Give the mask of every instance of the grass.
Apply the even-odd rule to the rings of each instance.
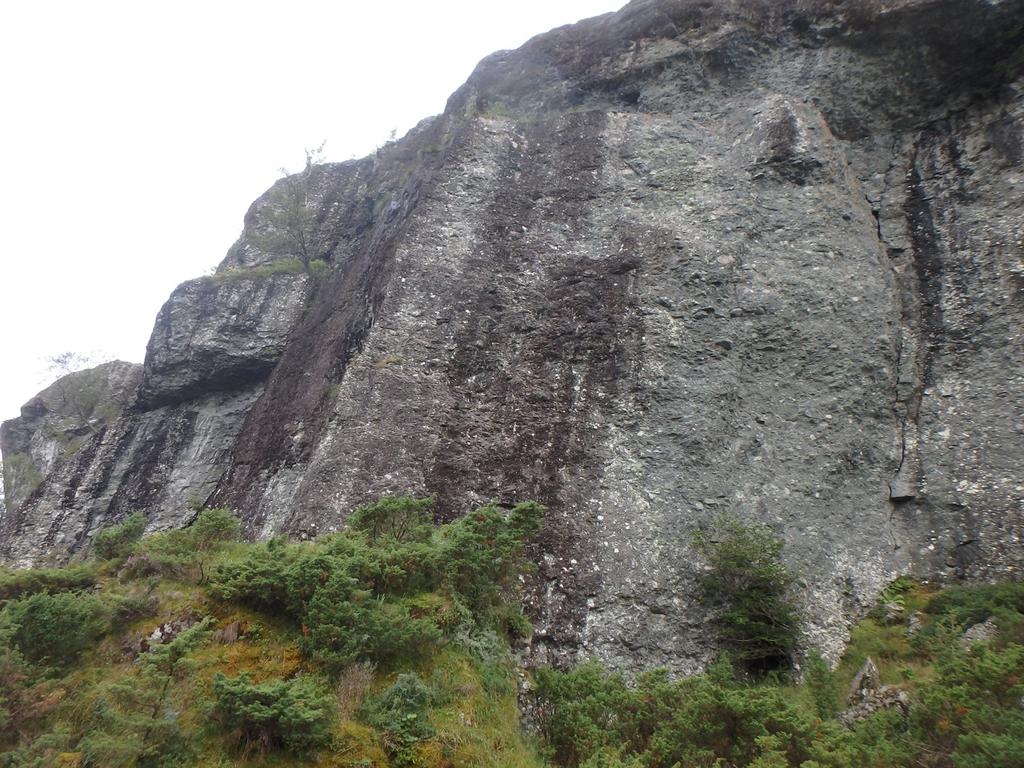
[[[871,658],[877,666],[882,684],[902,685],[909,690],[914,690],[918,682],[930,679],[931,664],[930,659],[922,655],[907,633],[906,618],[915,613],[920,615],[923,621],[922,632],[933,620],[922,612],[938,591],[934,586],[913,581],[907,589],[900,592],[903,620],[888,625],[883,618],[884,611],[875,610],[853,627],[847,648],[836,670],[837,679],[842,682],[844,692],[867,658]],[[884,594],[879,603],[891,602]]]
[[[308,274],[315,279],[320,279],[330,271],[330,264],[324,260],[318,259],[311,261],[308,266],[299,258],[283,258],[269,264],[250,267],[231,267],[202,278],[208,284],[222,284],[228,282],[244,280],[259,280],[280,275],[293,275]]]
[[[221,605],[209,600],[200,588],[170,581],[159,585],[160,609],[156,615],[125,625],[123,634],[144,633],[184,612],[207,612],[216,618],[215,628],[223,628],[237,621],[248,622],[249,636],[227,645],[206,642],[191,654],[189,676],[175,682],[170,694],[181,731],[188,734],[193,760],[182,765],[209,766],[296,766],[312,764],[342,767],[391,766],[379,732],[360,721],[358,707],[346,707],[350,713],[335,724],[331,747],[316,758],[282,753],[247,753],[233,748],[208,720],[213,675],[220,672],[232,678],[246,670],[256,682],[291,678],[308,668],[297,645],[298,634],[288,621],[241,607]],[[418,664],[415,671],[439,688],[441,704],[428,713],[437,735],[416,747],[416,766],[542,767],[537,749],[520,730],[512,666],[501,671],[508,676],[507,686],[500,692],[488,687],[481,672],[481,663],[464,650],[450,646]],[[48,756],[58,765],[83,766],[84,754],[74,749],[74,741],[90,729],[102,690],[129,683],[137,673],[136,665],[121,653],[119,633],[106,637],[60,680],[55,697],[59,702],[52,715],[33,724],[36,731],[67,732],[66,749]],[[398,670],[375,675],[367,693],[379,692],[395,681]],[[99,583],[100,590],[119,587],[112,576]]]

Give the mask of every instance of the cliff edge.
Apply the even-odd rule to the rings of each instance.
[[[555,661],[585,654],[624,668],[660,665],[693,672],[715,653],[692,585],[699,567],[687,534],[721,512],[769,523],[787,537],[787,556],[803,572],[807,641],[837,655],[850,622],[899,573],[942,579],[1021,576],[1024,521],[1024,171],[1024,2],[1017,0],[894,0],[890,2],[635,0],[619,12],[558,29],[484,60],[440,115],[361,161],[312,167],[275,185],[248,210],[243,234],[214,275],[179,286],[158,316],[134,405],[75,453],[60,459],[34,494],[0,519],[0,552],[17,564],[67,559],[98,530],[138,509],[153,529],[185,524],[195,504],[227,506],[239,513],[249,536],[312,535],[340,528],[354,506],[388,492],[433,494],[448,518],[485,501],[537,500],[550,507],[530,587],[537,659]]]

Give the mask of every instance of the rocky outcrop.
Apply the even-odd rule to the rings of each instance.
[[[0,453],[3,457],[5,508],[11,514],[20,506],[61,458],[75,453],[95,435],[107,428],[135,398],[141,375],[141,366],[120,361],[113,361],[89,369],[66,374],[23,406],[19,417],[0,424]]]
[[[560,29],[485,59],[440,115],[363,161],[315,167],[271,190],[250,209],[242,237],[210,283],[185,284],[162,312],[150,346],[139,404],[49,477],[0,527],[5,558],[22,563],[74,553],[101,526],[139,508],[155,528],[190,520],[185,498],[235,508],[252,537],[285,531],[304,536],[339,528],[353,506],[386,492],[432,493],[446,518],[487,500],[538,499],[550,508],[529,587],[536,659],[554,661],[591,654],[622,668],[657,665],[693,672],[716,650],[693,586],[698,566],[687,534],[721,511],[770,524],[787,537],[787,557],[803,571],[807,642],[836,657],[851,617],[871,606],[882,586],[904,571],[941,579],[1021,574],[1024,285],[1021,266],[1024,3],[1014,0],[901,0],[857,3],[636,0],[619,12]]]
[[[998,634],[998,626],[994,619],[990,617],[984,621],[973,625],[965,630],[960,640],[961,649],[969,650],[976,645],[988,642],[995,638]]]
[[[232,445],[248,410],[261,393],[258,383],[227,393],[213,393],[180,404],[163,406],[149,411],[131,411],[93,437],[80,451],[61,459],[37,490],[13,513],[6,513],[1,522],[6,559],[16,565],[63,562],[69,554],[84,549],[97,531],[139,510],[145,511],[148,531],[178,527],[191,521],[229,463]]]
[[[303,271],[262,276],[257,270],[225,269],[218,275],[188,282],[178,287],[159,313],[147,350],[144,379],[139,393],[140,407],[146,409],[187,401],[214,391],[230,391],[267,377],[282,354],[291,330],[304,307],[309,276]]]
[[[881,684],[879,672],[873,661],[869,656],[855,676],[851,684],[846,700],[846,708],[837,714],[838,721],[846,728],[852,728],[859,722],[882,710],[897,710],[905,715],[910,710],[911,702],[908,693],[897,686]]]

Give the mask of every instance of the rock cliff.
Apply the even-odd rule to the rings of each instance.
[[[72,455],[118,418],[127,406],[134,402],[141,375],[141,366],[120,361],[112,361],[90,369],[63,375],[23,406],[19,417],[0,424],[0,453],[3,457],[4,483],[4,509],[11,515],[33,491],[61,458]]]
[[[249,208],[242,235],[214,276],[180,286],[158,315],[135,405],[54,467],[39,488],[0,523],[2,556],[19,564],[69,557],[103,526],[141,509],[153,529],[188,523],[192,504],[227,505],[239,513],[250,536],[311,535],[339,528],[353,506],[386,492],[435,494],[446,517],[484,501],[535,498],[550,508],[529,589],[539,661],[591,655],[625,668],[660,664],[693,672],[715,651],[692,587],[697,564],[687,533],[722,511],[767,522],[786,535],[788,557],[802,570],[807,640],[835,656],[854,617],[900,572],[935,578],[1021,576],[1024,511],[1024,169],[1024,3],[1020,0],[761,1],[635,0],[619,12],[558,29],[484,60],[442,113],[363,161],[312,167],[279,183]]]

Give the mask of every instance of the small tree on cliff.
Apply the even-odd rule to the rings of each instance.
[[[56,405],[68,415],[76,419],[91,432],[98,430],[93,418],[97,415],[97,410],[109,395],[109,386],[105,374],[91,370],[99,365],[102,358],[98,352],[80,353],[71,350],[47,358],[48,370],[56,379],[50,390],[58,401]]]
[[[799,615],[789,593],[796,576],[780,559],[784,541],[764,524],[747,525],[729,516],[720,516],[714,520],[708,529],[698,531],[691,536],[693,546],[706,561],[708,567],[699,577],[702,602],[718,612],[717,622],[721,638],[735,661],[754,673],[788,667],[799,633]]]
[[[257,245],[271,253],[295,256],[300,259],[304,267],[308,269],[312,261],[325,258],[328,244],[317,217],[317,212],[312,199],[317,169],[322,163],[323,142],[318,148],[305,151],[306,162],[303,171],[291,174],[287,169],[281,168],[282,177],[269,192],[268,200],[261,212],[265,230],[255,238]]]

